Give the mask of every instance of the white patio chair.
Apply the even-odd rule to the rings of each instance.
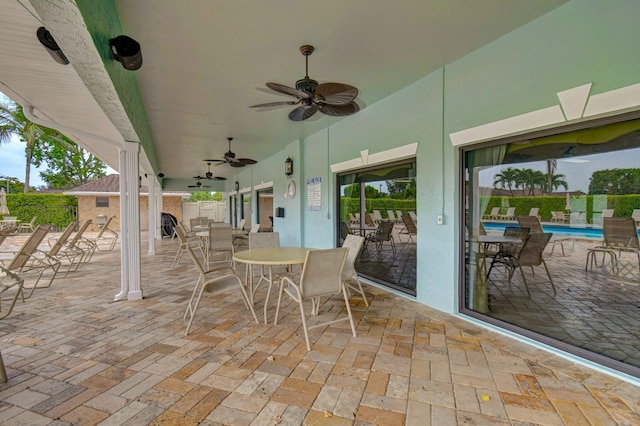
[[[34,216],[29,223],[22,223],[18,224],[18,231],[19,233],[24,231],[27,232],[34,232],[35,230],[35,224],[37,217],[38,216]]]
[[[280,288],[274,324],[277,324],[281,301],[283,292],[299,304],[300,311],[307,349],[311,351],[311,347],[307,330],[346,320],[350,321],[353,337],[357,336],[348,298],[347,289],[342,280],[343,269],[349,250],[345,248],[335,248],[337,249],[318,250],[308,251],[300,278],[299,283],[295,283],[290,277],[283,277]],[[319,311],[318,300],[322,297],[329,297],[340,293],[342,292],[347,312],[347,316],[307,326],[307,320],[304,307],[304,301],[311,300],[311,315],[318,315]]]
[[[185,332],[185,336],[189,334],[192,325],[200,303],[204,291],[210,291],[216,287],[225,288],[225,282],[234,282],[238,285],[244,304],[251,312],[257,324],[259,323],[252,304],[251,304],[244,284],[232,268],[226,265],[206,271],[194,251],[197,247],[196,243],[192,242],[187,244],[186,249],[190,256],[199,273],[199,276],[184,314],[183,319],[189,319]]]
[[[355,261],[361,250],[364,242],[364,237],[351,234],[349,234],[345,239],[342,247],[347,248],[349,252],[346,259],[342,274],[343,283],[348,288],[357,291],[361,294],[365,304],[368,308],[369,304],[366,295],[363,289],[362,284],[355,269]]]

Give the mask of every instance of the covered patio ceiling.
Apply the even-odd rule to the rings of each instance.
[[[144,64],[135,75],[153,146],[142,163],[143,171],[155,174],[162,172],[173,184],[171,189],[186,190],[193,177],[208,171],[204,159],[222,157],[228,148],[226,137],[234,137],[232,149],[238,156],[262,161],[297,139],[303,138],[346,118],[318,114],[303,122],[291,122],[286,116],[294,107],[258,112],[249,105],[289,99],[264,88],[267,81],[292,86],[305,75],[305,63],[298,47],[307,43],[317,48],[309,60],[309,76],[321,82],[341,82],[358,87],[362,115],[375,103],[408,85],[563,4],[567,0],[543,0],[520,2],[505,0],[451,0],[390,2],[386,0],[328,0],[319,2],[230,0],[224,1],[160,1],[114,0],[123,33],[140,42]],[[136,139],[120,99],[104,95],[113,90],[100,74],[107,75],[96,51],[107,47],[87,44],[77,28],[82,19],[75,1],[0,0],[0,39],[3,51],[0,60],[0,90],[22,105],[33,105],[37,116],[80,131],[68,135],[118,170],[118,149],[89,133],[118,142]],[[67,67],[54,62],[36,38],[37,28],[43,25],[49,29],[71,62]],[[233,177],[240,169],[223,165],[214,167],[215,176]]]

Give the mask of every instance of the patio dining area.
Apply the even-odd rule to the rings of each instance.
[[[213,425],[326,424],[330,425],[571,424],[637,424],[640,420],[640,390],[633,384],[583,366],[379,288],[364,284],[369,306],[354,292],[350,300],[358,337],[353,337],[348,322],[310,330],[311,350],[307,352],[297,304],[283,299],[278,325],[256,323],[245,306],[239,292],[232,287],[204,297],[189,336],[184,335],[186,324],[183,314],[199,273],[186,257],[174,270],[171,266],[179,241],[165,239],[156,241],[156,255],[142,254],[143,301],[112,301],[120,285],[120,241],[111,253],[99,253],[85,267],[55,280],[50,288],[37,290],[25,303],[19,301],[11,315],[0,321],[0,346],[9,381],[0,385],[0,422],[4,425],[135,425],[146,424]],[[328,301],[323,310],[338,316],[345,308],[336,297]],[[2,249],[19,245],[23,236],[11,236]],[[256,292],[255,306],[260,308],[265,296],[264,290]],[[493,309],[506,309],[499,300],[493,299]]]

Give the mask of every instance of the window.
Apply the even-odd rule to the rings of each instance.
[[[611,118],[609,123],[582,124],[580,128],[551,131],[463,150],[464,198],[460,203],[465,207],[461,245],[461,312],[520,333],[640,378],[640,343],[637,338],[637,326],[640,318],[640,250],[636,225],[640,223],[640,118]],[[619,228],[623,222],[631,225],[631,231],[621,236]]]
[[[98,208],[105,207],[109,207],[109,197],[96,197],[96,207]]]
[[[359,274],[371,280],[411,295],[416,295],[416,250],[417,230],[407,226],[405,220],[415,225],[416,199],[415,160],[409,162],[395,163],[338,175],[338,204],[339,208],[337,228],[338,232],[337,240],[340,245],[348,232],[365,236],[365,242],[361,253],[356,260],[355,266]]]

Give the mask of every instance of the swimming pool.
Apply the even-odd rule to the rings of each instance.
[[[549,224],[543,224],[543,230],[546,232],[552,233],[556,236],[565,236],[577,238],[602,239],[603,237],[603,233],[601,228],[587,228],[583,227]],[[488,231],[496,231],[503,232],[506,225],[507,226],[518,226],[517,222],[506,223],[502,222],[502,223],[483,222],[484,228]]]

